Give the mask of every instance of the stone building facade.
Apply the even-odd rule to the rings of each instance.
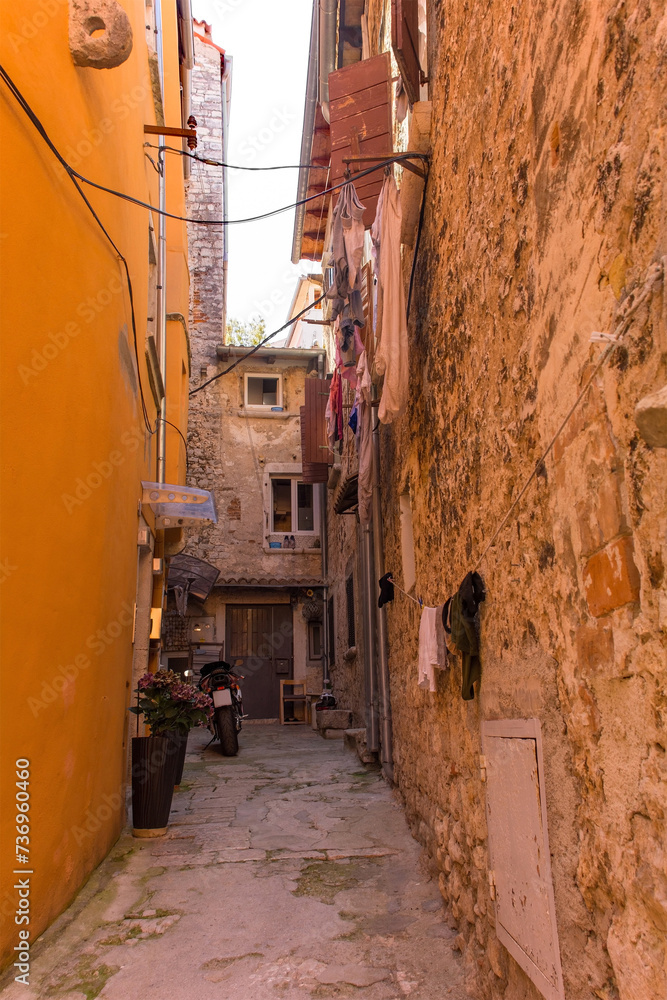
[[[181,667],[198,647],[198,633],[211,642],[211,657],[243,661],[244,706],[251,718],[279,717],[279,680],[293,678],[306,682],[310,696],[322,694],[322,554],[320,528],[321,485],[302,483],[300,409],[304,402],[305,378],[323,376],[324,350],[238,347],[225,344],[226,304],[226,251],[224,235],[218,227],[191,226],[189,247],[191,276],[190,328],[192,351],[191,390],[214,378],[211,384],[191,395],[188,446],[188,481],[206,483],[216,500],[218,523],[186,530],[182,555],[202,560],[218,570],[217,582],[204,602],[190,595],[183,620],[171,600],[165,621],[165,642],[171,664]],[[228,113],[230,59],[212,42],[210,25],[195,21],[195,65],[192,82],[192,107],[199,126],[198,155],[219,161],[224,159]],[[222,168],[193,162],[188,187],[189,215],[215,219],[225,216],[225,174]]]
[[[470,996],[511,1000],[566,996],[570,1000],[659,1000],[667,994],[667,766],[665,730],[667,695],[667,450],[642,436],[634,412],[639,401],[666,385],[667,331],[664,285],[667,237],[664,185],[667,29],[662,10],[642,2],[469,7],[429,1],[424,7],[428,79],[419,96],[432,103],[431,158],[409,315],[410,404],[404,417],[380,431],[381,532],[385,565],[409,594],[435,607],[456,591],[468,571],[479,570],[487,597],[481,608],[481,681],[471,702],[461,698],[461,656],[454,654],[432,694],[416,686],[420,607],[399,591],[386,612],[393,735],[393,776],[413,829],[438,868],[441,892],[459,932],[455,945],[464,953]],[[360,560],[360,531],[351,518],[334,514],[334,490],[329,492],[330,589],[343,609],[345,576]],[[332,673],[335,694],[360,724],[368,712],[364,664],[336,649]],[[391,46],[391,4],[372,0],[365,4],[365,58]],[[524,839],[534,823],[538,873],[519,870]],[[403,247],[407,290],[415,241],[414,232]],[[404,149],[412,122],[409,118],[394,133]],[[540,911],[525,909],[539,878]],[[525,886],[512,898],[508,917],[506,887]],[[519,948],[508,947],[507,925],[513,926]],[[528,740],[532,765],[520,771]],[[524,780],[538,799],[521,798]]]

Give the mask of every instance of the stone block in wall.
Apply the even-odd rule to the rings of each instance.
[[[584,572],[584,582],[586,597],[590,612],[595,617],[600,617],[624,605],[638,601],[640,593],[640,577],[634,559],[634,546],[631,536],[624,536],[610,543],[590,558],[586,564]]]
[[[589,555],[594,552],[607,542],[621,534],[626,526],[622,508],[618,477],[611,473],[604,477],[601,483],[575,506],[579,528],[582,554]]]
[[[577,630],[575,639],[578,665],[581,676],[587,676],[610,670],[614,662],[614,645],[612,629],[599,622],[594,627],[580,626]]]
[[[639,430],[646,443],[652,447],[667,447],[667,385],[656,392],[640,400],[635,409],[635,419]]]
[[[341,730],[341,736],[345,730],[351,727],[351,711],[340,709],[326,709],[317,712],[317,721],[319,730]]]

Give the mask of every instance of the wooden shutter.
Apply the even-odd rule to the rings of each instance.
[[[343,181],[346,168],[343,158],[358,155],[377,155],[382,159],[391,156],[393,151],[391,100],[391,68],[389,52],[385,53],[329,73],[331,160],[331,184]],[[355,181],[354,173],[372,167],[372,163],[351,164],[352,177],[359,199],[366,208],[364,222],[366,229],[371,226],[375,218],[377,202],[385,175],[381,169]],[[338,197],[334,193],[334,205]]]
[[[420,78],[419,40],[418,17],[419,19],[418,0],[392,0],[391,19],[392,47],[403,81],[408,97],[410,105],[419,101]]]
[[[300,408],[301,424],[302,478],[305,483],[315,483],[326,482],[328,478],[330,454],[328,448],[325,412],[329,393],[327,381],[316,378],[305,378],[305,405]]]

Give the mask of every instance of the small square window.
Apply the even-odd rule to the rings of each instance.
[[[250,406],[274,407],[282,405],[281,381],[279,377],[273,377],[267,378],[262,376],[246,375],[245,384],[245,405]]]

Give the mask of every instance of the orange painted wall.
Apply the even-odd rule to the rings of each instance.
[[[138,504],[142,479],[155,479],[156,439],[146,432],[139,399],[128,291],[121,264],[63,170],[5,86],[0,82],[2,217],[0,223],[1,302],[2,514],[0,543],[2,800],[0,858],[1,957],[5,963],[17,939],[14,849],[13,761],[23,757],[31,761],[31,941],[61,912],[116,839],[124,822],[127,719],[132,659],[132,610],[136,592]],[[157,174],[145,155],[143,124],[156,122],[149,77],[142,2],[122,1],[133,25],[133,50],[125,63],[110,71],[74,67],[68,47],[68,3],[27,1],[1,7],[0,60],[67,159],[86,176],[157,205]],[[139,373],[151,421],[157,417],[144,361],[147,314],[149,212],[88,188],[87,195],[128,263],[133,285],[139,352]],[[169,223],[168,310],[187,316],[188,286],[185,225]],[[169,322],[168,416],[186,433],[187,423],[180,373],[189,364],[182,325]],[[165,74],[167,122],[180,125],[175,0],[163,0],[166,49]],[[184,213],[182,166],[176,157],[169,158],[168,210]],[[185,482],[184,453],[175,430],[168,434],[168,478]]]

